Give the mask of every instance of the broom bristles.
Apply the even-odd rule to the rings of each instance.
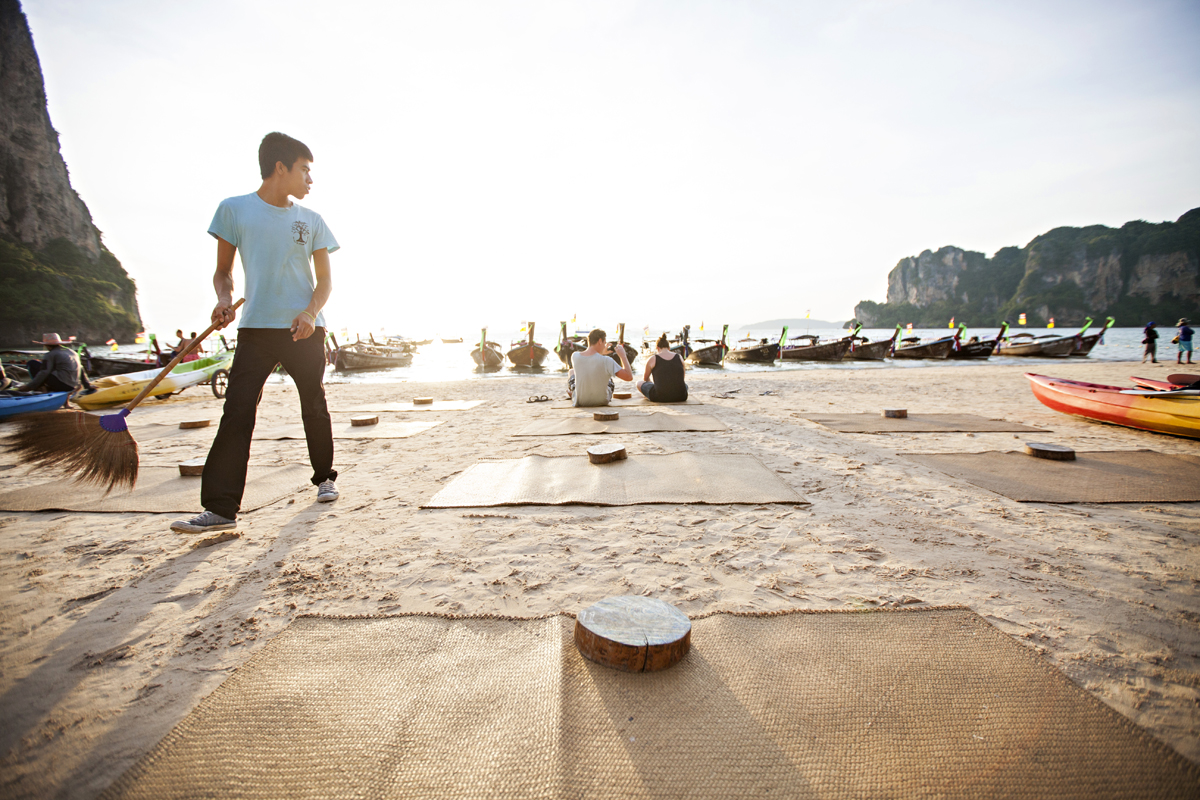
[[[20,416],[13,420],[17,425],[17,430],[6,437],[5,443],[12,447],[20,460],[28,464],[53,470],[84,484],[106,487],[105,496],[117,488],[133,489],[137,482],[139,462],[138,446],[129,431],[111,432],[101,427],[100,417],[77,411],[57,410]]]

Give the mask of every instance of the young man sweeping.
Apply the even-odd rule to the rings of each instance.
[[[171,523],[172,530],[194,533],[235,528],[243,494],[259,394],[276,365],[281,364],[296,383],[318,502],[330,502],[338,498],[331,423],[323,387],[325,322],[321,312],[332,291],[329,254],[340,247],[318,213],[294,204],[290,198],[302,199],[310,192],[312,152],[302,142],[275,131],[264,138],[258,151],[262,182],[257,192],[221,201],[208,231],[217,240],[217,265],[213,281],[217,299],[211,320],[223,327],[235,321],[233,263],[238,251],[245,275],[245,302],[219,430],[208,455],[203,474],[201,496],[204,514]]]

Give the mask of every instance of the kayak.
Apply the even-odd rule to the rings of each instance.
[[[83,408],[90,409],[131,401],[161,370],[151,369],[138,372],[109,376],[92,381],[92,386],[98,390],[94,393],[76,395],[74,402]],[[223,351],[214,355],[178,365],[170,374],[151,391],[150,396],[159,396],[180,392],[189,387],[210,380],[216,371],[229,368],[235,354],[231,351]]]
[[[52,392],[41,394],[35,394],[24,396],[0,396],[0,419],[5,419],[20,414],[54,410],[65,406],[70,393],[66,392]]]
[[[1088,383],[1026,373],[1035,397],[1049,408],[1068,414],[1138,429],[1200,439],[1200,391],[1177,390],[1173,391],[1134,390],[1122,387]]]

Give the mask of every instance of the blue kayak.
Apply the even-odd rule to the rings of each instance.
[[[53,410],[64,407],[69,396],[69,392],[53,392],[24,396],[0,396],[0,419],[5,419],[18,414]]]

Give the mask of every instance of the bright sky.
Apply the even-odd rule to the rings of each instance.
[[[1056,2],[692,0],[559,0],[233,1],[25,0],[44,73],[50,109],[73,181],[113,251],[138,283],[142,314],[150,330],[200,329],[211,308],[215,244],[205,231],[220,199],[257,189],[256,146],[267,131],[280,130],[305,141],[314,152],[314,190],[304,203],[322,214],[344,248],[332,256],[335,290],[327,311],[331,327],[472,336],[483,324],[507,331],[532,318],[546,334],[577,313],[579,325],[741,324],[776,317],[850,318],[857,300],[884,300],[887,273],[900,258],[949,244],[990,253],[1058,226],[1174,219],[1200,202],[1200,5],[1195,2]]]

